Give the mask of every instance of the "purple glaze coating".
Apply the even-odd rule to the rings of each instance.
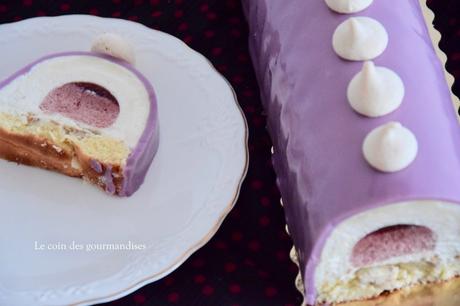
[[[91,159],[90,164],[92,169],[98,173],[102,173],[102,167],[101,163],[94,159]]]
[[[399,1],[397,6],[391,1],[376,1],[365,11],[351,15],[340,15],[329,10],[324,1],[289,0],[289,2],[272,0],[244,0],[243,4],[250,24],[250,48],[268,118],[268,128],[274,144],[273,161],[284,203],[287,222],[299,256],[307,303],[314,304],[316,297],[313,278],[324,243],[337,224],[354,214],[380,206],[407,200],[432,199],[460,203],[460,131],[441,63],[435,53],[418,0]],[[350,16],[367,16],[375,18],[384,25],[389,35],[389,45],[385,52],[374,61],[378,65],[387,67],[398,73],[405,83],[406,95],[400,108],[389,115],[374,120],[356,114],[347,103],[346,89],[350,80],[361,68],[363,62],[350,62],[342,60],[333,52],[332,35],[338,25]],[[419,150],[416,160],[407,168],[397,173],[387,174],[373,170],[364,160],[361,150],[363,139],[373,128],[392,120],[399,121],[413,131],[418,140]]]
[[[122,66],[136,75],[143,84],[149,95],[150,109],[145,128],[137,144],[132,150],[127,159],[126,164],[123,170],[123,178],[122,187],[119,196],[130,196],[138,189],[143,182],[146,174],[159,146],[159,132],[158,111],[157,102],[154,90],[151,84],[141,73],[128,63],[122,60],[112,57],[106,55],[89,52],[74,51],[76,52],[67,52],[48,55],[37,60],[19,70],[11,76],[0,82],[0,89],[8,84],[18,77],[28,72],[34,66],[42,62],[56,57],[69,56],[92,56],[107,60]],[[114,193],[112,186],[107,186],[108,193]],[[112,179],[111,169],[109,170],[110,178]],[[106,171],[105,178],[108,176]]]
[[[113,172],[112,171],[112,167],[109,165],[106,169],[104,175],[104,182],[106,186],[105,191],[110,194],[114,194],[116,190],[116,188],[113,181],[113,175],[112,177]]]

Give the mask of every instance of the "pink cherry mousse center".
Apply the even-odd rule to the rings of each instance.
[[[114,123],[119,114],[119,104],[113,95],[106,89],[96,84],[80,82],[66,84],[53,90],[48,94],[40,105],[40,109],[47,113],[58,113],[73,120],[78,121],[97,128],[104,128],[108,127]]]
[[[409,255],[425,251],[429,251],[435,248],[436,241],[435,236],[431,229],[423,226],[409,225],[398,225],[383,228],[372,233],[363,238],[354,246],[351,260],[352,264],[356,267],[366,266],[375,263],[381,262],[394,257]]]

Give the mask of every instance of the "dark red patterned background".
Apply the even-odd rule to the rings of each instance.
[[[52,16],[66,14],[87,14],[128,19],[171,34],[185,41],[189,46],[208,57],[217,68],[233,85],[248,121],[250,131],[249,148],[251,156],[249,170],[237,204],[213,239],[168,277],[147,286],[122,299],[104,305],[111,306],[141,305],[150,306],[174,305],[193,306],[292,306],[301,304],[302,298],[293,285],[298,268],[289,261],[290,239],[285,232],[283,211],[279,204],[279,193],[275,185],[275,178],[270,159],[271,143],[265,129],[265,119],[261,105],[256,81],[248,53],[247,37],[248,31],[239,0],[108,0],[104,1],[76,0],[59,1],[47,0],[0,0],[0,24],[37,16]],[[436,26],[443,33],[442,48],[449,55],[448,70],[460,78],[460,7],[457,0],[433,0],[428,3],[436,14]],[[456,83],[454,92],[460,93],[460,85]]]

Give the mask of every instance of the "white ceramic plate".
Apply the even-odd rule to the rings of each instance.
[[[117,299],[173,271],[191,254],[210,239],[234,204],[247,167],[247,127],[231,87],[214,69],[206,59],[172,36],[127,21],[86,16],[68,16],[49,18],[38,18],[0,26],[0,79],[4,79],[21,67],[46,54],[63,51],[88,50],[94,36],[107,31],[118,33],[128,38],[134,44],[137,57],[136,67],[152,82],[158,96],[161,137],[159,151],[140,190],[129,198],[117,198],[109,196],[82,181],[42,170],[0,160],[0,305],[88,305]],[[133,245],[144,250],[113,250],[115,248],[133,248]],[[95,247],[112,250],[90,250]]]

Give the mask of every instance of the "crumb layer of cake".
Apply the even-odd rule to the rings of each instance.
[[[457,292],[460,292],[460,278],[456,278],[449,281],[432,283],[413,287],[381,295],[381,296],[365,301],[357,301],[338,304],[341,306],[407,306],[435,305],[450,306],[456,306],[460,305],[460,297]]]
[[[426,260],[402,263],[391,265],[379,265],[370,267],[362,268],[356,271],[350,279],[340,279],[324,284],[320,290],[319,301],[333,300],[337,303],[348,301],[369,299],[380,295],[386,292],[390,292],[411,286],[420,285],[442,281],[446,281],[452,279],[460,274],[460,254],[449,261],[442,261],[436,257]]]
[[[92,183],[110,193],[117,194],[121,193],[123,178],[123,168],[130,152],[127,146],[121,141],[86,130],[79,130],[60,125],[51,121],[46,122],[30,116],[14,116],[10,114],[0,113],[0,158],[19,163],[59,172],[74,177],[79,177]]]

